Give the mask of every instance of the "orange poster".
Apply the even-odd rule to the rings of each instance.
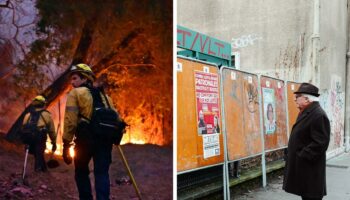
[[[213,73],[208,73],[200,71],[194,71],[195,81],[195,90],[196,102],[197,124],[197,131],[199,135],[202,135],[203,139],[203,157],[207,158],[220,155],[220,141],[219,137],[220,129],[219,123],[220,118],[219,99],[218,75]]]

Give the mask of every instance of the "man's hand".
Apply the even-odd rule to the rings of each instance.
[[[68,165],[72,163],[72,157],[71,157],[69,152],[70,146],[71,146],[69,142],[64,140],[63,143],[64,143],[63,146],[63,156],[62,154],[64,162]]]

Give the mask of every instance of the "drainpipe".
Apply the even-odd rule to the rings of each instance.
[[[350,4],[350,0],[348,0],[347,3],[347,44],[346,63],[346,67],[345,72],[346,70],[345,89],[345,111],[346,109],[345,116],[345,125],[344,129],[345,135],[345,142],[344,147],[345,145],[345,151],[348,152],[350,151],[350,80],[349,82],[350,76],[350,10],[349,6]]]
[[[312,75],[313,83],[318,86],[320,85],[320,79],[319,52],[320,34],[319,35],[320,23],[320,0],[314,0],[314,16],[313,33],[311,37],[312,43]]]

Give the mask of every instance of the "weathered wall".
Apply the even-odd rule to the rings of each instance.
[[[255,73],[259,73],[297,82],[310,82],[319,86],[322,93],[321,103],[327,112],[331,121],[332,131],[331,141],[329,149],[331,151],[343,146],[344,137],[345,79],[347,32],[346,28],[347,16],[347,0],[334,1],[320,0],[320,14],[319,70],[317,72],[312,66],[312,40],[314,20],[314,1],[300,0],[289,0],[283,1],[275,0],[253,1],[255,0],[211,1],[191,0],[193,1],[177,0],[177,24],[225,41],[232,43],[232,52],[240,53],[240,69]]]
[[[307,40],[312,34],[310,27],[312,27],[312,1],[299,0],[279,1],[275,0],[259,1],[248,0],[220,1],[202,1],[196,0],[188,2],[181,0],[178,3],[178,24],[198,31],[231,43],[232,45],[232,52],[239,52],[241,59],[241,69],[249,71],[260,72],[269,75],[277,75],[279,79],[289,75],[290,79],[299,79],[300,66],[304,66],[307,53],[312,50],[307,48],[310,42]],[[281,73],[281,69],[287,69]]]
[[[331,140],[329,150],[334,150],[344,145],[344,126],[345,104],[346,55],[347,35],[347,0],[342,0],[333,2],[325,0],[321,0],[320,3],[320,71],[319,75],[320,77],[320,83],[319,85],[322,90],[321,105],[323,102],[323,107],[326,111],[331,122]]]

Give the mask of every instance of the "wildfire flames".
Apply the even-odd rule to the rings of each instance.
[[[147,144],[166,145],[172,142],[172,123],[171,102],[168,102],[167,98],[160,96],[158,91],[160,86],[155,87],[153,82],[150,81],[150,77],[144,77],[147,81],[142,80],[135,75],[127,73],[123,76],[125,89],[121,90],[117,90],[110,86],[106,91],[112,99],[119,114],[129,126],[127,127],[126,132],[123,136],[121,143],[121,145],[130,143],[135,144]],[[54,123],[56,125],[57,139],[57,147],[56,154],[62,154],[62,141],[64,118],[64,114],[66,98],[66,93],[71,89],[67,87],[67,90],[61,95],[57,99],[48,109],[53,117]],[[110,73],[106,77],[108,83],[115,83],[122,80],[121,76],[115,77],[115,73]],[[50,152],[51,144],[47,143],[48,152]],[[142,86],[145,82],[152,83],[151,85]],[[140,89],[131,89],[130,86],[135,87]],[[167,106],[168,103],[171,106]]]
[[[132,138],[132,139],[128,141],[130,142],[126,142],[125,140],[121,142],[122,146],[124,144],[130,143],[135,144],[145,144],[147,143],[143,140],[139,140]]]
[[[138,65],[134,67],[117,66],[106,69],[109,74],[103,74],[106,78],[106,83],[108,83],[105,88],[106,93],[110,96],[113,101],[114,105],[118,112],[125,122],[129,125],[121,141],[121,145],[130,143],[135,144],[153,144],[162,146],[172,144],[172,106],[171,89],[169,92],[168,85],[169,85],[162,71],[157,71],[153,65]],[[57,145],[56,155],[62,155],[62,140],[65,111],[67,94],[71,88],[67,87],[64,91],[59,94],[49,105],[47,109],[50,112],[56,127],[57,139],[56,143]],[[50,153],[52,146],[48,138],[46,153]],[[74,156],[74,147],[71,147],[70,152]]]
[[[26,37],[16,38],[11,37],[20,48],[12,47],[8,50],[13,56],[13,63],[7,64],[5,59],[1,64],[6,67],[7,76],[0,80],[1,94],[3,98],[0,104],[1,116],[7,116],[0,118],[0,131],[16,136],[19,123],[15,123],[35,96],[42,93],[48,99],[49,110],[55,122],[57,137],[57,150],[55,154],[62,154],[62,133],[64,121],[64,112],[67,93],[71,90],[68,78],[69,64],[79,61],[90,65],[96,76],[97,80],[103,78],[101,85],[112,100],[120,115],[130,125],[120,144],[139,144],[172,145],[172,110],[173,100],[172,95],[173,91],[172,44],[172,1],[161,1],[158,5],[148,4],[119,3],[104,7],[107,15],[97,15],[96,23],[91,23],[92,26],[85,26],[87,18],[83,16],[75,21],[76,25],[74,29],[68,28],[56,29],[53,25],[49,32],[58,37],[46,37],[44,33],[31,37],[27,41]],[[52,16],[66,17],[73,13],[80,16],[81,11],[72,9],[69,13],[56,13]],[[136,10],[140,12],[115,12],[115,6],[128,10]],[[37,12],[29,14],[37,19],[42,18],[40,8]],[[62,20],[60,25],[70,27],[69,21]],[[93,13],[95,9],[89,7],[89,12]],[[8,20],[10,27],[14,24]],[[89,27],[89,31],[85,31],[85,27]],[[46,146],[51,149],[51,143]],[[65,6],[77,5],[73,3]],[[20,28],[22,32],[27,29]]]

